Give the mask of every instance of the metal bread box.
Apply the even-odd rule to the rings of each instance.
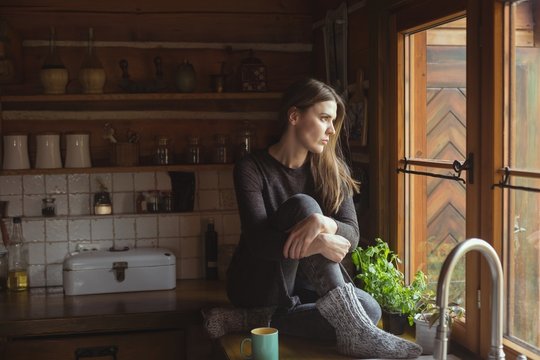
[[[123,292],[173,289],[176,285],[176,260],[174,255],[171,251],[161,248],[145,248],[127,249],[119,250],[104,250],[80,252],[69,256],[63,262],[63,278],[64,294],[69,295],[76,295]]]

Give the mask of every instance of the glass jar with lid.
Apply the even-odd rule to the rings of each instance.
[[[228,140],[226,135],[218,134],[216,137],[216,144],[214,149],[213,158],[213,163],[228,163],[232,161],[232,159],[228,144],[227,145]]]
[[[157,138],[157,145],[155,155],[155,163],[159,165],[166,165],[171,164],[172,158],[170,148],[170,138],[165,136],[161,136]]]
[[[188,140],[187,159],[187,163],[194,164],[199,164],[201,161],[201,151],[200,138],[197,136],[190,136]]]

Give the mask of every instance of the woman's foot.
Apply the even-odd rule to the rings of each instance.
[[[215,308],[204,309],[201,311],[204,321],[204,325],[209,335],[213,339],[218,338],[228,333],[235,332],[248,331],[257,327],[268,327],[276,307],[246,308],[224,307]]]
[[[317,301],[317,307],[321,313],[332,325],[336,330],[337,343],[338,351],[345,355],[364,358],[418,358],[422,352],[422,348],[418,345],[385,332],[373,324],[363,308],[355,293],[353,285],[347,283],[345,286],[334,289]]]

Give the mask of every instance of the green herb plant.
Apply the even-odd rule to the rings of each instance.
[[[410,285],[406,285],[404,275],[398,268],[398,264],[401,262],[398,256],[389,249],[388,244],[377,237],[375,245],[364,248],[357,247],[352,254],[352,260],[356,268],[357,274],[355,278],[360,280],[362,289],[371,294],[381,307],[384,310],[391,313],[398,313],[408,316],[408,320],[411,327],[414,323],[414,317],[418,310],[417,304],[426,290],[427,286],[426,280],[426,276],[420,269],[415,275],[413,280]]]
[[[431,327],[439,320],[440,316],[439,308],[436,304],[436,297],[434,292],[430,290],[424,292],[418,302],[416,312],[418,315],[417,317],[429,323],[429,327]],[[446,310],[445,319],[446,317],[447,325],[450,329],[453,324],[454,320],[465,318],[465,309],[455,302],[451,302]]]

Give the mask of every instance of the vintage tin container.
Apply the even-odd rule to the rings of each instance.
[[[171,251],[161,248],[136,248],[138,249],[86,251],[68,256],[63,262],[63,278],[64,294],[69,295],[74,295],[108,293],[173,289],[176,285],[176,260],[174,255]]]

